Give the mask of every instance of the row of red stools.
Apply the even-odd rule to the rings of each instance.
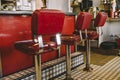
[[[33,13],[32,18],[32,40],[23,41],[19,41],[15,43],[15,46],[22,51],[27,53],[30,54],[34,55],[35,64],[36,74],[36,80],[41,80],[41,54],[51,51],[56,50],[60,58],[60,47],[61,43],[65,45],[66,45],[67,50],[66,55],[66,63],[67,61],[66,68],[67,72],[66,73],[66,80],[72,80],[71,73],[71,58],[70,53],[71,55],[70,46],[71,45],[77,45],[77,42],[82,41],[83,37],[82,34],[86,35],[85,36],[84,40],[86,41],[87,60],[85,70],[89,71],[93,68],[90,67],[90,46],[89,41],[90,39],[94,39],[98,38],[98,34],[94,32],[90,32],[90,30],[87,34],[87,30],[90,26],[91,21],[92,17],[92,15],[91,14],[86,12],[82,12],[77,16],[77,20],[75,26],[76,30],[78,31],[79,35],[74,34],[72,35],[63,35],[61,36],[60,34],[62,30],[64,21],[65,14],[62,12],[58,10],[55,10],[43,9],[41,10],[37,10]],[[97,16],[94,23],[95,23],[94,26],[96,27],[103,26],[105,22],[107,17],[105,13],[103,12],[99,12]],[[50,41],[45,41],[42,36],[45,36],[43,35],[48,35],[52,36],[52,41],[50,36]],[[84,33],[82,32],[83,30],[84,32]]]

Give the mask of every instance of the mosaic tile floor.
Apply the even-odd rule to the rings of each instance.
[[[91,66],[93,69],[93,71],[89,72],[83,71],[83,68],[86,66],[84,65],[83,65],[79,67],[77,67],[77,68],[73,70],[71,74],[72,74],[72,78],[74,78],[74,80],[120,80],[120,57],[118,56],[113,59],[109,61],[109,62],[102,66],[94,65],[91,64]],[[61,80],[65,79],[65,74],[61,76],[53,80]]]

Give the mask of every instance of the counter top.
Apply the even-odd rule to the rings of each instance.
[[[34,12],[32,11],[0,11],[0,14],[3,15],[30,15]]]
[[[0,15],[31,15],[33,12],[34,11],[0,11]],[[108,17],[107,22],[116,22],[120,21],[120,18],[109,18]],[[65,15],[70,16],[75,16],[77,14],[70,12],[65,12]]]
[[[64,13],[68,16],[75,16],[77,14],[70,12],[66,12]]]
[[[34,11],[0,11],[0,15],[31,15],[33,12]],[[66,12],[64,13],[68,16],[74,16],[77,15],[71,12]]]
[[[107,22],[119,22],[120,20],[120,18],[109,18],[108,17]]]

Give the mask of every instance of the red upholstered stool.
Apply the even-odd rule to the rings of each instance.
[[[100,35],[100,28],[102,28],[103,27],[105,23],[107,18],[107,14],[104,12],[99,12],[96,17],[94,21],[94,28],[95,26],[97,30],[95,31],[89,31],[87,32],[86,43],[86,48],[87,48],[86,52],[87,50],[86,54],[87,52],[86,57],[86,66],[85,70],[89,71],[93,68],[90,67],[90,40],[95,40],[99,40],[99,36],[103,34],[101,33]],[[86,35],[84,33],[81,34]],[[98,41],[98,42],[99,42],[100,41]]]
[[[77,42],[80,42],[81,40],[81,35],[77,35],[73,34],[75,35],[63,35],[61,36],[62,42],[62,44],[66,45],[66,49],[67,53],[66,51],[66,57],[67,61],[65,62],[67,62],[66,69],[67,73],[66,74],[66,80],[73,80],[71,76],[71,54],[70,45],[75,45],[77,47]],[[92,15],[89,13],[85,12],[81,12],[81,14],[80,12],[77,18],[76,25],[78,31],[83,30],[84,30],[90,26],[91,18],[92,20]],[[77,52],[77,48],[76,49]]]
[[[59,49],[59,48],[61,44],[60,34],[62,30],[64,21],[65,14],[62,12],[58,10],[46,9],[42,9],[40,10],[36,10],[32,15],[32,27],[31,25],[32,32],[32,36],[33,36],[32,40],[29,40],[19,41],[15,43],[16,48],[20,50],[21,51],[25,52],[26,54],[30,54],[34,55],[35,62],[36,76],[36,80],[41,80],[41,54],[43,54],[43,53]],[[43,40],[43,36],[47,36],[45,35],[49,35],[53,36],[54,35],[56,39],[56,42],[55,42],[48,40]]]

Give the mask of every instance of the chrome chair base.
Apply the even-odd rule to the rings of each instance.
[[[82,70],[85,71],[90,72],[94,69],[91,67],[86,67]]]
[[[86,40],[85,41],[86,45],[85,43],[86,47],[86,67],[82,70],[85,71],[92,71],[94,69],[90,67],[90,50],[91,52],[90,47],[90,40],[88,39]]]

